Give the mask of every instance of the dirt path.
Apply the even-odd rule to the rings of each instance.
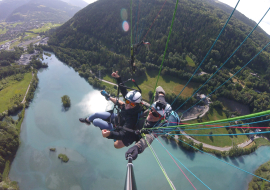
[[[25,100],[28,93],[30,87],[33,79],[34,74],[32,71],[32,78],[26,92],[22,102],[20,103],[25,104],[26,100]],[[33,68],[32,69],[33,71]]]

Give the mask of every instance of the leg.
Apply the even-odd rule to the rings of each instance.
[[[156,89],[155,96],[155,100],[153,101],[156,101],[161,98],[160,93],[161,94],[163,95],[162,98],[163,96],[162,100],[163,98],[165,102],[165,100],[164,96],[165,96],[165,92],[163,88],[160,86],[159,85]]]
[[[108,123],[108,122],[98,118],[96,119],[95,119],[92,121],[94,125],[94,126],[99,127],[102,131],[103,129],[112,130],[113,128],[113,124],[112,123]]]
[[[125,147],[124,142],[123,144],[122,140],[116,140],[118,141],[114,142],[114,146],[117,150],[118,149]]]
[[[108,119],[112,114],[113,118],[114,116],[115,115],[108,112],[98,112],[88,117],[88,121],[92,122],[93,120],[99,118],[104,120]]]

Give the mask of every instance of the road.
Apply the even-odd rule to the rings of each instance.
[[[201,141],[198,141],[185,133],[184,131],[180,130],[183,135],[184,133],[185,137],[188,137],[186,138],[190,139],[194,141],[194,143],[198,144],[202,143],[203,145],[203,147],[215,150],[222,151],[229,151],[232,147],[233,146],[227,147],[219,147],[215,146],[200,142]],[[243,148],[253,142],[254,141],[250,139],[250,140],[247,141],[236,146]]]
[[[26,92],[22,102],[20,103],[25,104],[26,100],[25,100],[28,93],[30,87],[33,79],[34,74],[32,71],[32,78]],[[32,69],[33,71],[33,67],[31,67]]]

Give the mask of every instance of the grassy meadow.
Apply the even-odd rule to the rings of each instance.
[[[162,86],[166,93],[170,93],[179,94],[185,85],[187,81],[170,76],[160,76],[158,81],[157,86]],[[155,91],[156,82],[158,77],[158,71],[149,71],[151,72],[146,72],[146,77],[134,78],[139,86],[141,88],[142,92],[143,99],[147,100],[149,99],[148,92],[151,91]],[[181,95],[184,97],[188,97],[192,95],[194,88],[198,88],[199,84],[192,82],[190,82]],[[110,76],[107,75],[102,78],[105,80],[116,83],[116,80],[114,79]],[[131,82],[127,82],[126,85],[132,87],[136,89],[134,84]]]
[[[32,31],[35,33],[39,33],[44,32],[51,29],[55,27],[61,26],[61,24],[57,24],[48,23],[44,24],[41,28],[29,30]]]
[[[186,57],[186,61],[187,61],[189,66],[194,67],[195,67],[195,64],[193,60],[187,55]]]
[[[24,96],[28,87],[29,83],[30,84],[32,77],[32,76],[31,72],[24,74],[24,79],[20,81],[12,80],[8,81],[9,83],[9,85],[7,87],[0,91],[0,98],[1,96],[0,103],[0,113],[1,113],[6,110],[7,110],[9,105],[10,105],[10,99],[16,94],[21,94]]]
[[[206,136],[193,136],[193,138],[204,143],[206,143],[212,145],[221,147],[232,146],[232,143],[236,144],[240,144],[248,140],[248,137],[244,135],[235,135],[231,136],[223,136],[225,137],[219,136],[211,136],[213,137]],[[184,123],[194,123],[210,121],[214,121],[228,118],[226,116],[226,115],[223,110],[214,108],[213,110],[209,110],[209,111],[203,118],[202,116],[202,121],[194,120],[188,121]],[[214,134],[229,134],[226,128],[218,128],[218,127],[214,129],[196,130],[194,130],[184,131],[188,134],[208,134],[211,132]],[[194,127],[189,127],[186,129],[205,128],[211,128],[217,126],[224,125],[230,125],[226,123],[223,124],[219,124],[210,126]],[[232,128],[233,131],[235,129],[235,133],[237,134],[242,133],[242,130],[240,129]]]

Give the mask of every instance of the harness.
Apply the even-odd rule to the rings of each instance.
[[[108,122],[113,124],[114,129],[112,130],[116,130],[121,128],[125,130],[131,132],[135,132],[133,131],[129,131],[133,129],[129,129],[124,127],[119,126],[116,124],[116,120],[114,118],[114,123],[112,122],[112,118],[111,116],[114,112],[116,110],[118,122],[119,125],[121,122],[120,112],[119,105],[119,100],[120,88],[118,88],[121,87],[132,90],[138,90],[136,89],[134,89],[126,86],[125,83],[129,81],[132,81],[138,89],[140,93],[141,93],[141,90],[134,79],[131,78],[117,85],[118,86],[117,90],[116,103],[116,105],[115,103],[113,109],[109,111],[111,114]],[[139,112],[138,117],[139,119],[140,114]]]

